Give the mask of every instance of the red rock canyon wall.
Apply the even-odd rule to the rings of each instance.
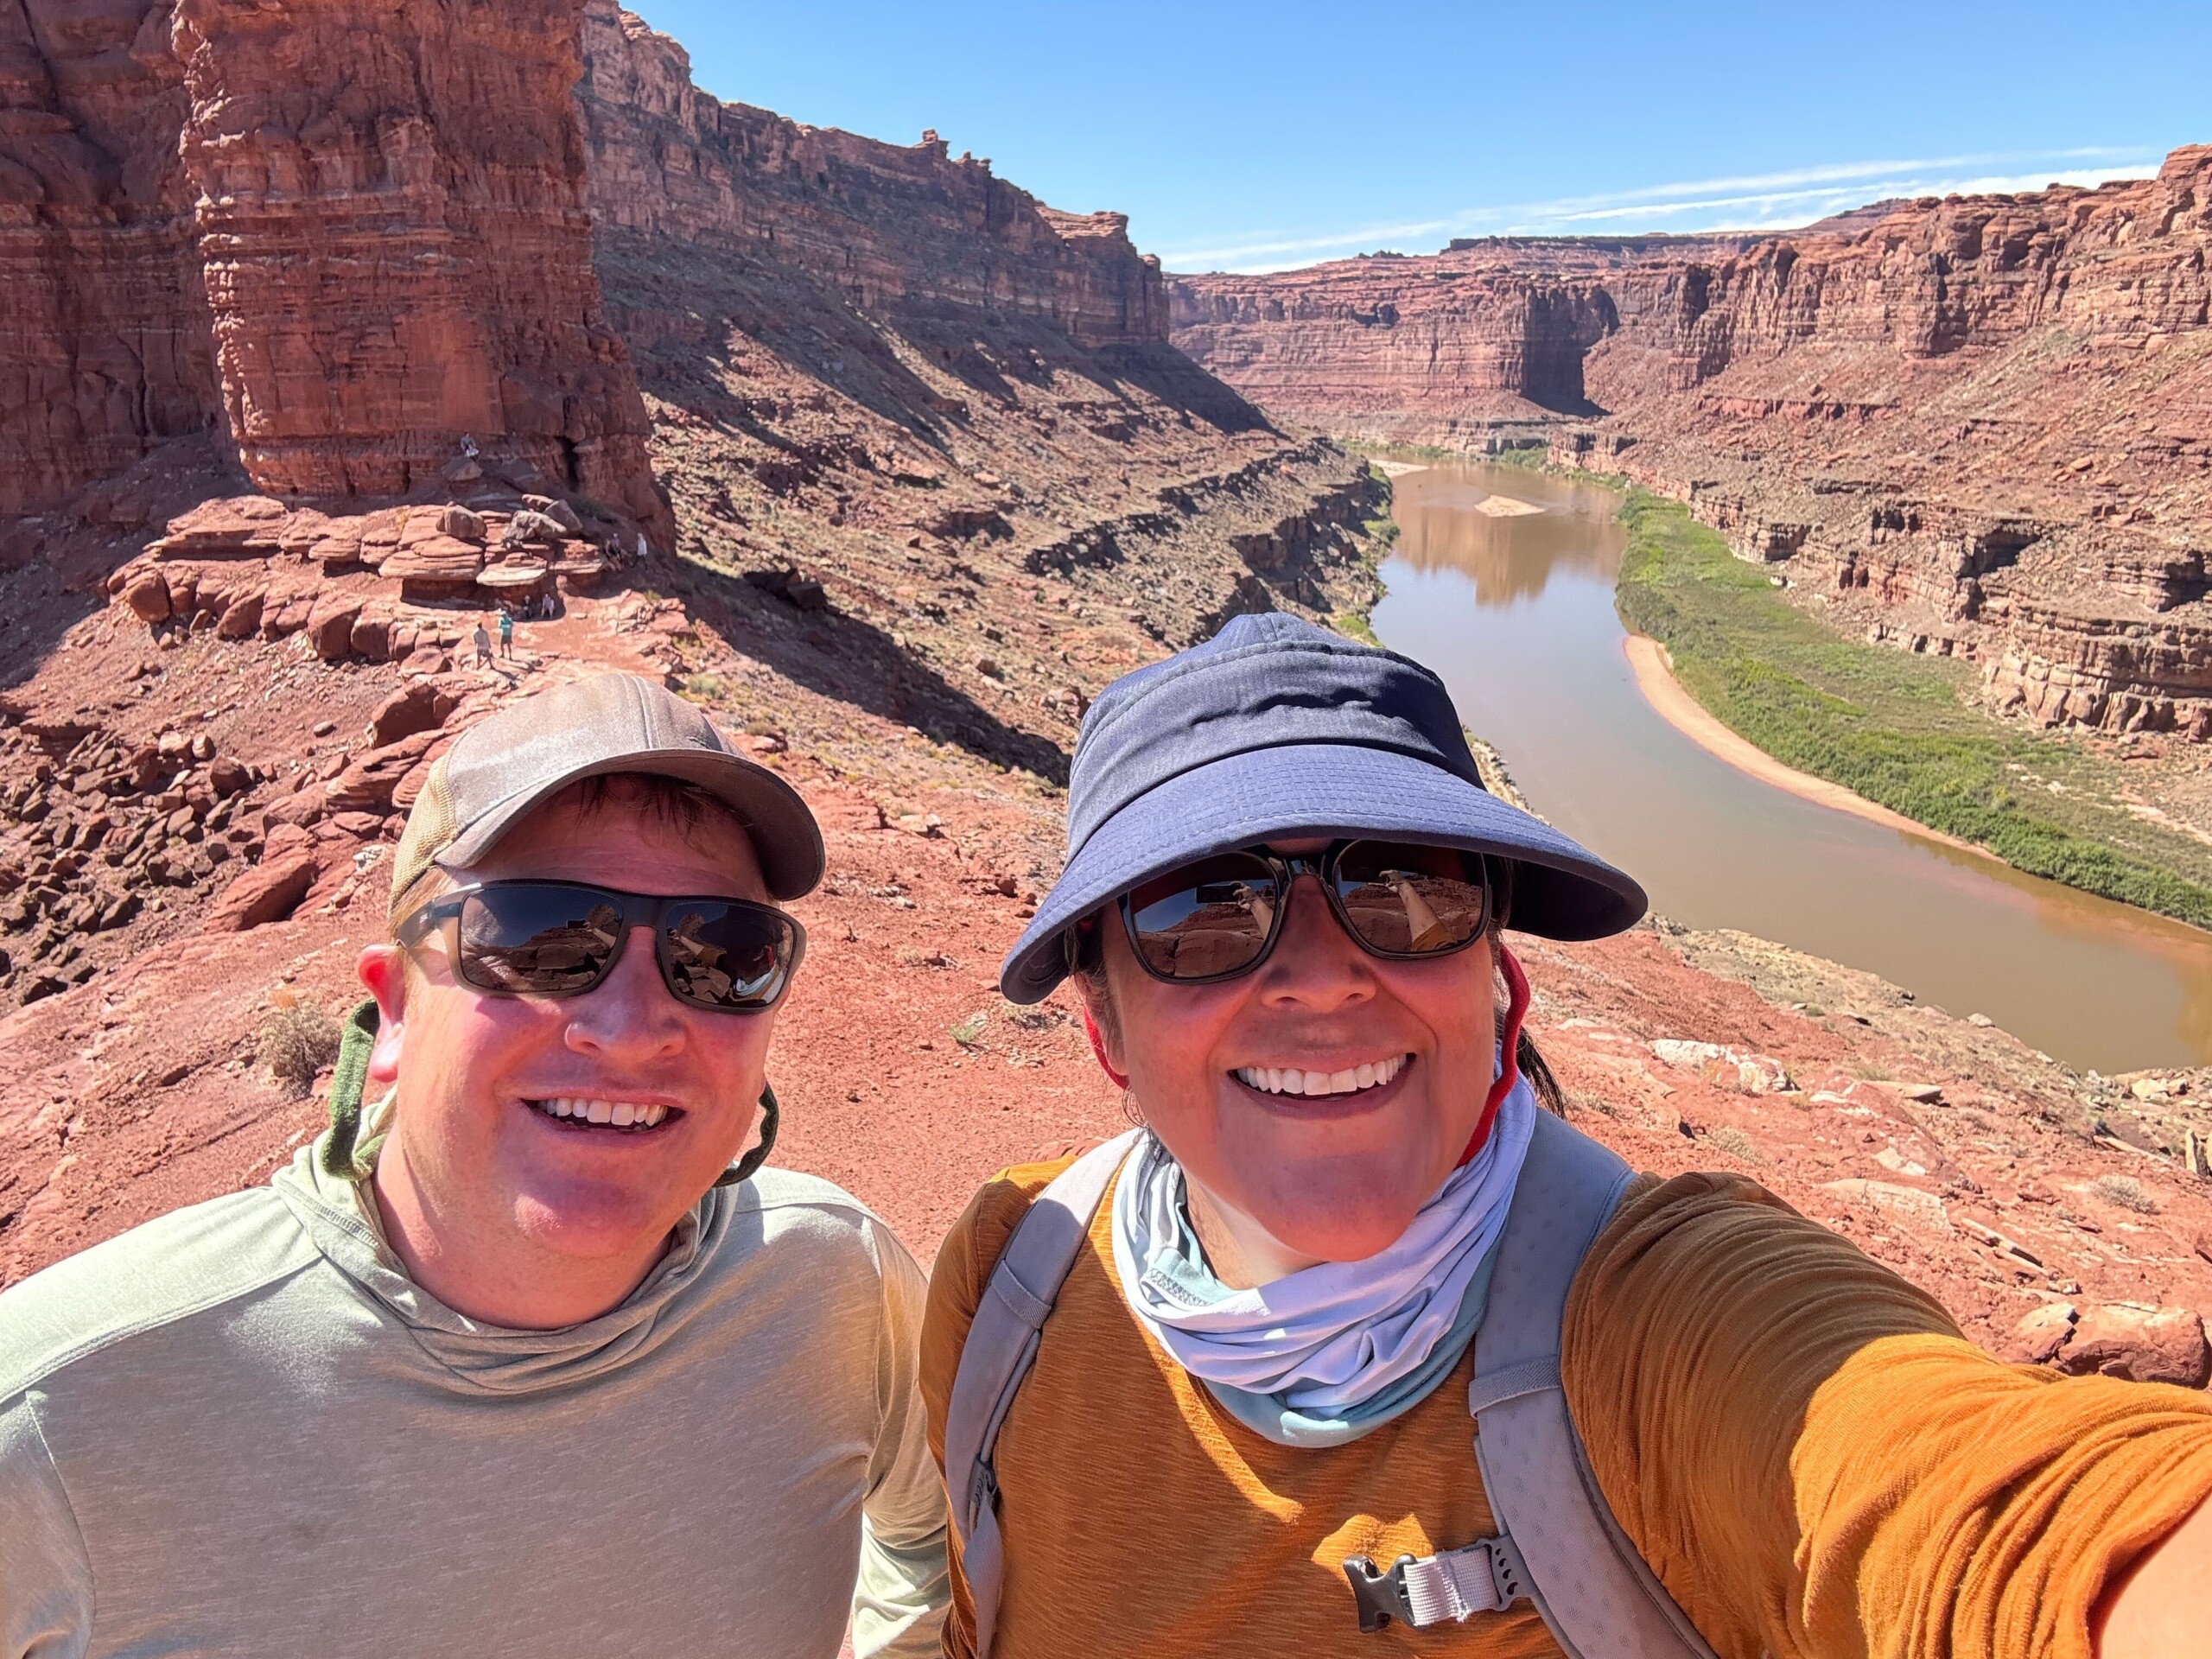
[[[2050,722],[2212,735],[2212,146],[2177,149],[2153,179],[2022,194],[1894,203],[1784,236],[1477,241],[1427,257],[1371,257],[1273,276],[1175,277],[1170,285],[1177,342],[1262,406],[1342,435],[1474,449],[1541,442],[1687,500],[1748,557],[1789,562],[1800,593],[1872,637],[1980,660],[1993,701]]]

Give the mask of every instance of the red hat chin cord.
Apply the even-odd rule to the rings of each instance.
[[[1529,1001],[1529,988],[1522,969],[1501,939],[1497,955],[1510,992],[1508,1010],[1499,1041],[1499,1069],[1471,1137],[1455,1166],[1463,1166],[1473,1159],[1487,1140],[1503,1102],[1519,1081],[1516,1049]],[[1101,1033],[1087,1005],[1083,1011],[1083,1025],[1096,1062],[1116,1087],[1126,1091],[1129,1081],[1108,1058]]]
[[[1518,1083],[1517,1046],[1529,1001],[1529,988],[1522,968],[1500,938],[1497,953],[1510,993],[1509,1006],[1499,1040],[1498,1073],[1490,1090],[1480,1118],[1455,1167],[1464,1166],[1474,1158],[1488,1139],[1503,1102]]]
[[[1116,1070],[1108,1058],[1101,1034],[1087,1003],[1083,1011],[1083,1025],[1095,1058],[1105,1074],[1117,1089],[1126,1091],[1129,1086],[1127,1076]]]

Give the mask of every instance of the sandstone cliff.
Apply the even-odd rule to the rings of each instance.
[[[1439,257],[1351,260],[1277,276],[1176,278],[1171,289],[1179,342],[1263,405],[1343,435],[1475,449],[1541,441],[1687,499],[1751,557],[1783,562],[1798,594],[1872,636],[1979,660],[1993,702],[2050,722],[2212,736],[2212,615],[2204,556],[2212,535],[2212,148],[2177,149],[2153,180],[2017,195],[1897,203],[1789,236],[1463,242]]]
[[[285,0],[247,9],[194,0],[119,0],[97,6],[29,0],[0,19],[0,283],[13,323],[0,362],[0,513],[52,507],[177,436],[219,431],[249,481],[279,495],[402,494],[438,477],[466,436],[491,461],[657,518],[645,452],[645,417],[620,343],[606,326],[590,263],[590,225],[572,89],[582,70],[574,16],[511,0],[458,9],[414,0],[367,12],[342,0]]]

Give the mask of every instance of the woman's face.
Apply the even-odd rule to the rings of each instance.
[[[1112,1017],[1099,1020],[1109,1060],[1124,1075],[1141,1115],[1197,1187],[1259,1227],[1289,1254],[1310,1261],[1363,1260],[1396,1241],[1458,1161],[1478,1122],[1495,1071],[1493,948],[1488,941],[1432,961],[1389,961],[1369,955],[1338,924],[1316,879],[1306,874],[1294,884],[1275,948],[1253,972],[1223,982],[1178,986],[1153,978],[1136,960],[1116,916],[1101,918]],[[1287,1093],[1274,1074],[1287,1071],[1338,1080],[1351,1073],[1350,1092]],[[1281,854],[1319,851],[1325,841],[1274,842]]]

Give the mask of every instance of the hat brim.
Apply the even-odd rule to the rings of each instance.
[[[1097,829],[1071,859],[1001,969],[1001,991],[1014,1004],[1033,1004],[1048,995],[1067,972],[1062,932],[1084,916],[1141,882],[1201,857],[1285,837],[1386,836],[1426,844],[1453,846],[1512,860],[1517,866],[1510,924],[1515,930],[1567,941],[1602,938],[1631,926],[1646,912],[1649,899],[1638,883],[1547,824],[1436,765],[1391,751],[1335,743],[1268,747],[1231,755],[1172,778],[1123,808]]]
[[[523,817],[550,798],[579,781],[596,777],[631,773],[665,776],[697,785],[729,806],[747,825],[768,893],[778,901],[793,900],[814,890],[825,873],[826,855],[819,826],[804,801],[788,782],[764,766],[728,752],[688,747],[639,751],[581,766],[502,801],[476,820],[435,857],[441,868],[455,869],[473,867]]]

